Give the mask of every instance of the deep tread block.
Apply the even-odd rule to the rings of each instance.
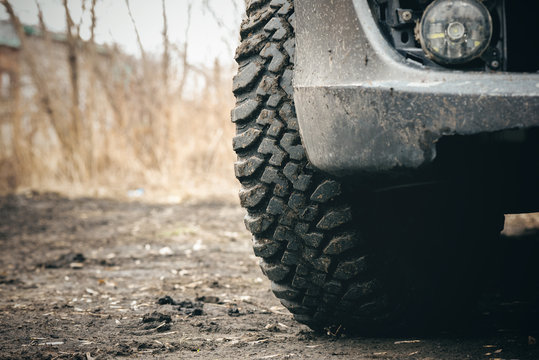
[[[233,92],[236,93],[245,89],[251,86],[255,81],[262,71],[263,69],[263,65],[256,62],[252,62],[240,70],[238,74],[234,77],[233,82]]]
[[[279,104],[280,104],[283,97],[283,95],[279,92],[275,93],[277,94],[272,94],[269,98],[266,103],[267,106],[271,108],[277,108]]]
[[[264,26],[264,30],[268,32],[273,33],[272,40],[276,41],[280,41],[281,40],[286,36],[287,32],[285,25],[286,21],[283,19],[278,17],[274,17]]]
[[[281,7],[277,13],[279,15],[288,15],[293,8],[292,3],[290,0],[282,0],[284,1],[277,0],[273,0],[271,4],[270,2],[270,6],[274,6],[273,3],[276,2],[280,2],[284,3],[281,6]]]
[[[278,87],[278,79],[274,76],[264,76],[256,90],[256,95],[263,97],[268,96],[273,93],[275,88]]]
[[[284,201],[281,199],[277,197],[272,197],[269,202],[266,211],[270,214],[275,215],[279,215],[284,213],[286,209],[286,205]]]
[[[290,39],[286,41],[283,46],[289,57],[290,61],[290,63],[294,64],[295,60],[295,45],[293,40],[291,39]]]
[[[246,21],[242,22],[240,32],[241,36],[244,37],[249,33],[261,27],[270,20],[273,16],[275,10],[270,7],[266,7],[259,10],[255,11],[255,13],[250,15]]]
[[[302,263],[296,267],[296,273],[299,275],[308,275],[310,272],[310,268],[306,265]]]
[[[293,188],[300,191],[306,191],[310,184],[311,183],[312,175],[308,175],[301,173],[301,169],[299,165],[289,161],[283,170],[283,173],[290,182],[292,182]]]
[[[282,280],[288,275],[290,271],[290,267],[287,266],[282,264],[276,264],[268,263],[264,261],[261,261],[261,266],[262,270],[267,277],[271,280],[274,281],[278,281]]]
[[[326,247],[323,252],[328,255],[336,255],[341,254],[354,247],[355,245],[355,241],[354,237],[350,234],[343,234],[345,235],[340,235],[332,239]]]
[[[267,136],[277,137],[279,136],[284,127],[283,123],[276,118],[274,110],[270,110],[264,109],[266,110],[262,110],[257,120],[257,124],[262,125],[271,125],[267,130]]]
[[[332,199],[341,194],[341,188],[340,183],[333,180],[326,180],[320,184],[312,194],[310,199],[320,203],[324,203]]]
[[[268,215],[264,215],[252,216],[247,214],[244,219],[245,226],[250,232],[254,234],[258,234],[263,232],[267,230],[273,221],[272,217]]]
[[[296,119],[296,114],[294,109],[289,103],[285,103],[281,108],[279,111],[279,115],[282,119],[286,119],[289,130],[290,128],[290,119]],[[299,128],[295,128],[292,130],[299,130]],[[294,124],[292,125],[297,125],[297,122]]]
[[[233,138],[233,148],[235,151],[246,148],[252,145],[260,136],[262,132],[261,130],[254,128],[250,128],[238,135]]]
[[[306,202],[306,198],[302,193],[294,191],[289,197],[288,206],[292,209],[299,212],[305,206]]]
[[[235,174],[237,178],[247,177],[253,175],[258,169],[265,161],[261,158],[257,156],[253,156],[243,160],[239,161],[235,163]]]
[[[286,250],[283,254],[281,261],[283,264],[291,266],[296,265],[299,263],[300,259],[300,257],[297,252]]]
[[[279,251],[282,246],[282,243],[274,241],[269,239],[261,238],[260,239],[255,236],[253,238],[253,247],[255,255],[264,258],[268,258],[273,256]]]
[[[258,109],[262,104],[258,101],[253,99],[249,99],[238,106],[232,111],[232,122],[243,122],[249,119]]]
[[[276,144],[276,140],[268,138],[264,138],[261,143],[257,151],[262,154],[270,154],[272,155],[268,163],[272,165],[278,166],[282,164],[287,155],[285,151],[284,151]]]
[[[273,239],[277,240],[278,241],[287,242],[292,241],[295,239],[295,235],[288,229],[284,226],[277,226],[273,235]]]
[[[320,258],[314,259],[310,262],[316,270],[317,270],[321,272],[328,273],[331,263],[331,258],[330,258],[326,256],[321,256]]]
[[[301,237],[305,242],[308,246],[315,248],[319,247],[323,241],[324,237],[322,233],[318,233],[315,232],[307,234],[301,236]]]
[[[236,51],[235,58],[238,61],[242,59],[250,56],[254,54],[259,53],[265,44],[265,40],[267,39],[268,35],[265,33],[261,33],[254,36],[250,37],[246,40],[242,42]],[[288,54],[290,54],[287,47],[285,42],[285,48]]]
[[[303,315],[303,314],[307,314],[311,311],[308,308],[296,302],[281,299],[281,304],[287,308],[291,312],[294,314]]]
[[[291,70],[287,69],[284,72],[283,76],[281,77],[280,84],[281,87],[289,96],[293,96],[293,73]],[[290,122],[292,126],[289,126],[290,129],[298,130],[297,121],[298,120],[294,118],[290,118]],[[292,120],[296,120],[293,123]]]
[[[295,30],[296,24],[296,20],[295,13],[293,13],[289,16],[288,21],[293,30],[294,32]]]
[[[241,205],[246,208],[252,208],[258,205],[264,198],[268,190],[267,186],[262,184],[258,184],[248,188],[242,188],[239,193],[240,201]]]
[[[264,125],[268,125],[272,123],[276,117],[275,116],[275,111],[273,110],[263,109],[260,113],[256,121],[257,124],[264,126]]]
[[[280,143],[283,149],[288,153],[290,158],[297,161],[302,160],[305,156],[305,150],[301,144],[295,146],[299,141],[299,135],[296,133],[287,133],[283,135]]]
[[[275,184],[273,191],[275,195],[283,197],[288,195],[288,187],[289,189],[288,181],[282,176],[277,168],[267,166],[260,179],[263,182],[269,184]]]
[[[299,238],[295,237],[287,243],[287,250],[294,252],[300,251],[302,248],[301,241],[300,243]]]
[[[295,163],[291,162],[287,163],[283,170],[283,173],[289,181],[293,182],[297,180],[298,177],[301,170],[299,165]]]
[[[271,43],[263,49],[260,54],[264,58],[271,58],[271,61],[267,68],[270,72],[277,73],[285,66],[287,60],[287,56],[281,51],[275,43]]]
[[[326,280],[327,276],[327,274],[323,273],[313,273],[310,278],[311,283],[319,287],[322,287],[324,284]],[[316,293],[316,294],[317,295],[319,292]]]
[[[293,188],[300,191],[306,191],[310,184],[312,179],[312,175],[308,175],[302,174],[298,176],[298,178],[293,183]]]
[[[318,214],[318,206],[316,205],[311,205],[307,207],[300,213],[299,218],[303,221],[311,222],[315,220]],[[305,183],[308,184],[308,183],[309,182]],[[309,186],[307,185],[306,185],[304,186]]]
[[[323,230],[329,230],[337,227],[351,220],[352,216],[350,208],[343,208],[345,209],[332,210],[327,213],[319,222],[316,227]]]
[[[284,128],[284,126],[279,120],[275,119],[274,119],[271,124],[267,131],[267,135],[270,136],[274,137],[278,137]]]
[[[364,256],[359,258],[352,260],[342,262],[338,264],[335,271],[333,275],[334,278],[342,280],[348,280],[357,277],[361,273],[366,272],[367,268],[367,264],[366,257]]]
[[[256,9],[260,8],[263,4],[267,3],[270,0],[247,0],[246,3],[246,11],[249,13]]]
[[[283,213],[279,219],[279,223],[283,225],[291,227],[296,222],[297,218],[297,214],[292,210],[286,207]]]
[[[319,251],[316,249],[308,247],[305,247],[303,251],[303,258],[312,264],[313,261],[317,260],[319,255]]]
[[[293,288],[289,286],[272,282],[271,288],[274,293],[278,298],[288,300],[294,300],[300,296],[300,292]]]

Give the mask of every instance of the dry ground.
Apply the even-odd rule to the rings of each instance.
[[[365,338],[312,333],[307,327],[297,324],[268,290],[269,284],[260,271],[250,246],[250,237],[242,225],[243,210],[233,203],[193,203],[174,205],[163,205],[90,198],[69,199],[55,194],[28,193],[0,198],[0,358],[57,359],[159,358],[164,359],[329,359],[539,359],[539,345],[534,344],[538,336],[538,281],[537,277],[538,234],[532,228],[539,223],[533,218],[518,218],[507,230],[503,261],[492,261],[499,275],[498,288],[491,290],[481,325],[462,322],[462,326],[438,329],[427,335],[410,334],[397,338]]]

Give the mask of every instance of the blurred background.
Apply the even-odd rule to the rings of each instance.
[[[193,198],[235,198],[238,187],[233,175],[234,154],[230,145],[234,130],[229,115],[234,101],[231,91],[231,80],[235,71],[234,52],[239,40],[238,29],[245,8],[242,0],[0,0],[0,194],[29,190],[54,191],[72,195],[146,197],[173,202]]]

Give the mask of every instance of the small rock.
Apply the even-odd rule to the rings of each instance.
[[[232,307],[228,309],[227,314],[232,317],[237,317],[242,315],[237,307],[238,306],[232,306]]]

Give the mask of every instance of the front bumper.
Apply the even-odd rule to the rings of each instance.
[[[463,135],[539,126],[539,74],[489,73],[432,70],[405,59],[390,46],[379,31],[366,0],[343,0],[332,2],[321,0],[296,0],[296,58],[294,80],[294,97],[302,139],[311,162],[319,169],[336,174],[351,173],[360,171],[377,172],[400,168],[416,168],[432,161],[436,156],[436,142],[444,135]]]

